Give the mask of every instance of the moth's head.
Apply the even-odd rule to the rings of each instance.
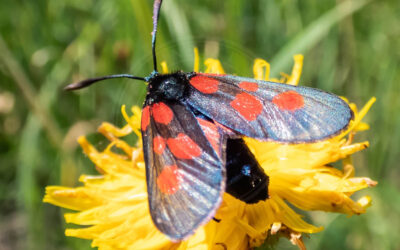
[[[188,93],[188,87],[189,83],[188,74],[183,73],[182,70],[174,73],[168,74],[152,74],[148,79],[149,84],[148,87],[148,91],[151,97],[156,101],[159,99],[174,101],[182,100]]]

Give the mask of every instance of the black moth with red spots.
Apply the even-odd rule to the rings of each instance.
[[[148,82],[147,94],[142,113],[141,127],[146,170],[147,189],[150,213],[156,227],[173,241],[183,240],[195,232],[198,227],[208,222],[214,215],[222,200],[222,195],[225,191],[248,204],[259,202],[268,198],[268,178],[242,139],[244,136],[285,143],[307,143],[325,139],[341,133],[353,118],[353,113],[347,104],[339,97],[316,89],[292,86],[273,82],[262,81],[236,76],[178,72],[171,74],[158,74],[155,50],[157,23],[162,0],[154,0],[152,43],[154,70],[148,77],[139,77],[127,74],[115,75],[89,79],[66,86],[68,90],[83,88],[101,80],[124,77]]]

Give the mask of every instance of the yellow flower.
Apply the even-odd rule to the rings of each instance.
[[[131,107],[132,115],[128,115],[123,105],[122,113],[127,123],[124,127],[119,128],[105,122],[97,130],[111,142],[106,149],[100,152],[89,143],[85,137],[80,137],[78,141],[86,154],[95,165],[101,176],[80,176],[83,186],[74,188],[55,186],[48,186],[43,201],[79,212],[65,214],[65,220],[69,223],[85,226],[77,229],[66,229],[66,235],[92,240],[92,246],[101,249],[246,249],[260,245],[272,235],[284,236],[290,239],[292,243],[304,248],[301,237],[303,233],[311,234],[321,231],[323,227],[317,227],[306,222],[287,203],[304,210],[318,210],[343,213],[350,215],[363,213],[372,201],[367,195],[355,202],[349,197],[357,191],[377,184],[366,177],[355,177],[350,155],[367,147],[369,142],[352,143],[354,134],[358,131],[368,129],[368,125],[360,121],[376,99],[372,98],[359,113],[354,104],[350,104],[356,116],[346,132],[331,139],[311,144],[288,145],[271,142],[262,142],[249,138],[244,139],[252,151],[270,179],[269,190],[270,199],[252,205],[246,204],[225,193],[222,203],[215,216],[220,222],[212,220],[197,230],[195,234],[185,241],[173,244],[153,226],[148,209],[145,175],[145,169],[140,135],[140,122],[141,112],[138,107]],[[291,75],[282,74],[282,79],[269,79],[269,64],[264,60],[256,59],[254,65],[254,78],[264,80],[272,80],[294,85],[298,83],[301,72],[303,56],[297,54]],[[206,73],[224,73],[221,63],[214,59],[206,59]],[[131,146],[121,138],[134,132],[139,138],[137,145]],[[328,165],[341,159],[343,164],[342,171]],[[195,71],[199,71],[199,58],[195,48]],[[162,67],[165,74],[168,70],[163,61]],[[114,148],[119,148],[121,153],[115,153]]]

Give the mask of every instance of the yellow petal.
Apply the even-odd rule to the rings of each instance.
[[[164,61],[161,62],[162,73],[165,74],[169,73],[168,67],[166,62]]]
[[[263,80],[267,81],[269,80],[270,68],[270,64],[266,61],[262,59],[257,58],[254,62],[253,69],[254,78],[257,80]]]
[[[286,82],[287,84],[292,85],[298,85],[302,71],[303,63],[304,56],[300,54],[294,56],[294,61],[295,63],[293,67],[291,75],[288,78]]]
[[[221,74],[225,74],[225,72],[219,60],[215,59],[208,58],[204,63],[206,67],[206,68],[205,72],[208,73]]]
[[[76,210],[80,211],[92,208],[102,204],[101,200],[96,197],[90,197],[85,191],[85,189],[79,188],[70,188],[55,186],[47,186],[46,189],[46,193],[43,201],[49,203],[62,207],[67,208],[72,210]]]
[[[199,72],[199,52],[197,47],[195,47],[194,50],[194,72]]]

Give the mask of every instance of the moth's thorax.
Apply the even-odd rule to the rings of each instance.
[[[179,71],[175,73],[169,74],[155,74],[150,77],[148,86],[148,90],[147,103],[150,104],[155,103],[161,101],[179,101],[184,99],[188,95],[189,87],[189,82],[190,74]]]

